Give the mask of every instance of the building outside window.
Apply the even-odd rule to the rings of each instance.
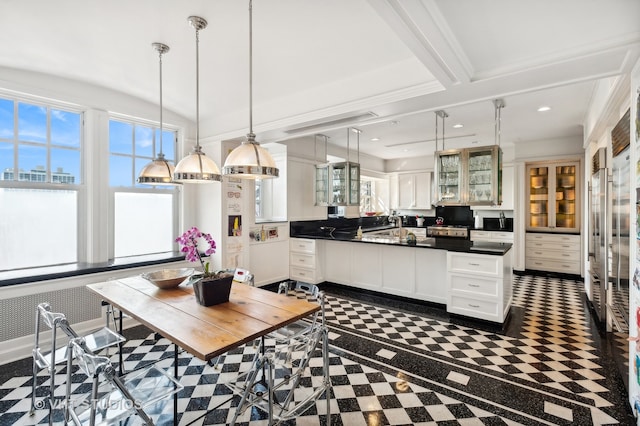
[[[25,101],[20,99],[0,96],[0,260],[0,270],[7,270],[78,262],[78,208],[81,195],[82,172],[82,111]]]

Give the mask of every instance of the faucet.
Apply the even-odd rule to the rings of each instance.
[[[500,229],[504,229],[505,227],[505,217],[504,212],[501,211],[500,213],[499,220],[499,225]]]

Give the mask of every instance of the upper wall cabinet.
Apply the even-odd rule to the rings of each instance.
[[[526,229],[530,231],[565,232],[579,232],[580,226],[579,220],[580,216],[580,161],[527,163],[526,174],[528,178],[526,213]]]
[[[421,172],[419,173],[404,173],[398,175],[398,208],[403,209],[418,209],[427,210],[432,208],[431,199],[431,173],[427,172]]]
[[[496,145],[482,147],[463,149],[440,151],[435,153],[436,205],[466,205],[477,206],[488,205],[488,206],[501,204],[502,166],[502,150]]]
[[[359,206],[360,202],[360,167],[358,163],[348,162],[341,162],[339,163],[330,163],[316,166],[315,183],[316,205],[321,206]]]

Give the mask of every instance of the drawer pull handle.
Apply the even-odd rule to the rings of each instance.
[[[469,304],[468,305],[469,307],[476,308],[480,308],[480,307],[479,305]]]
[[[572,255],[566,254],[562,254],[563,257],[569,257]]]
[[[481,287],[477,284],[468,284],[469,287],[474,287],[476,288]]]
[[[542,262],[534,262],[534,264],[538,265],[542,265]]]
[[[478,263],[473,263],[469,262],[469,265],[472,266],[480,266],[480,264]]]
[[[299,272],[299,275],[301,276],[305,276],[307,275],[303,272]]]
[[[303,259],[299,259],[300,264],[301,263],[304,263],[306,261]]]

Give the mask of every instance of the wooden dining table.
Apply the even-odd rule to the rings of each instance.
[[[89,290],[96,294],[104,301],[169,340],[176,345],[174,368],[177,379],[177,346],[203,361],[207,361],[243,344],[254,340],[288,324],[311,315],[320,309],[319,304],[239,283],[233,282],[228,302],[206,307],[198,304],[192,286],[183,284],[173,289],[161,289],[139,276],[86,285]],[[177,418],[177,398],[174,398],[174,419]]]

